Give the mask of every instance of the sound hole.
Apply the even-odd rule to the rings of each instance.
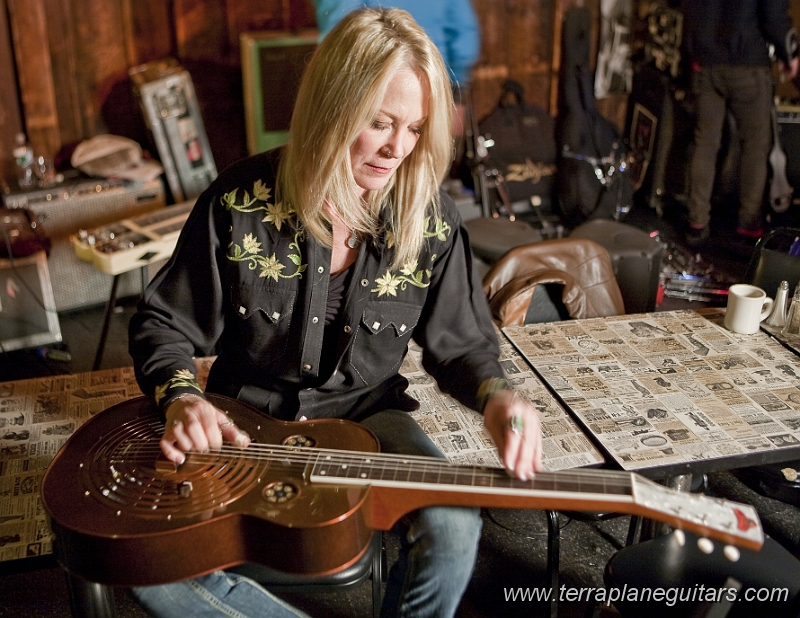
[[[313,447],[317,444],[314,439],[308,436],[297,435],[293,435],[285,438],[281,443],[285,446],[305,448],[309,447]]]
[[[83,483],[88,495],[92,495],[111,508],[129,515],[155,519],[190,518],[207,515],[238,499],[256,486],[268,463],[256,457],[248,458],[238,455],[227,456],[226,452],[188,455],[186,463],[175,472],[165,474],[155,468],[160,450],[158,442],[164,426],[149,419],[135,419],[103,437],[89,454],[88,464],[83,467]]]

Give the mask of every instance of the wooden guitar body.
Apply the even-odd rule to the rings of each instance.
[[[303,479],[304,465],[293,460],[254,458],[190,454],[181,469],[155,465],[159,459],[158,441],[163,431],[155,406],[143,397],[111,407],[80,427],[54,459],[41,485],[44,504],[51,518],[59,561],[69,570],[90,581],[112,585],[139,586],[179,580],[250,561],[292,573],[323,573],[338,570],[355,561],[369,544],[373,530],[366,525],[363,506],[369,487],[311,484]],[[213,403],[225,411],[257,442],[268,444],[288,443],[295,434],[315,441],[318,448],[378,451],[377,440],[367,429],[350,422],[331,420],[290,423],[274,420],[235,400],[209,395]]]
[[[770,187],[770,197],[772,209],[777,213],[782,213],[788,210],[792,203],[793,187],[789,184],[786,171],[787,158],[781,146],[776,109],[773,104],[771,112],[773,133],[773,145],[769,157],[769,161],[772,172],[772,177]]]

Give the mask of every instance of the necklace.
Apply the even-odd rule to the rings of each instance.
[[[360,239],[355,231],[356,230],[351,230],[350,235],[347,240],[347,244],[349,248],[354,249],[358,247],[361,243]]]

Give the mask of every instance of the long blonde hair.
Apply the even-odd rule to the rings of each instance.
[[[289,140],[280,164],[277,199],[294,208],[305,230],[326,246],[331,246],[332,238],[328,218],[323,207],[326,201],[337,208],[346,225],[363,235],[375,237],[383,231],[390,231],[395,252],[392,264],[395,269],[417,259],[424,240],[426,214],[439,215],[438,187],[444,179],[453,157],[451,130],[453,99],[448,74],[440,53],[423,30],[406,11],[395,9],[361,9],[348,14],[320,43],[304,73],[292,117]],[[369,192],[363,201],[357,194],[350,159],[350,148],[358,136],[375,118],[391,78],[403,67],[410,67],[429,85],[428,115],[415,148],[404,160],[383,189]],[[380,230],[383,223],[389,230]]]

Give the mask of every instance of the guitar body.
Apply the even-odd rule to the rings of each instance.
[[[219,451],[188,453],[185,463],[177,467],[161,455],[159,441],[164,429],[154,405],[144,397],[121,403],[93,417],[77,430],[55,457],[44,476],[40,493],[54,533],[56,555],[67,570],[87,580],[105,585],[144,586],[178,581],[247,562],[259,563],[287,573],[319,575],[338,572],[358,560],[369,545],[373,529],[389,529],[403,514],[432,505],[475,506],[593,511],[609,510],[655,518],[670,525],[755,549],[763,544],[763,533],[754,507],[672,490],[629,472],[581,469],[537,473],[531,480],[512,479],[503,469],[456,465],[442,458],[378,453],[376,436],[360,425],[342,420],[279,422],[236,400],[209,394],[209,398],[251,436],[252,442],[246,450],[225,444]]]
[[[230,457],[223,454],[188,454],[186,463],[177,469],[161,457],[158,442],[164,429],[154,404],[144,397],[115,405],[84,423],[55,457],[42,480],[42,500],[51,517],[57,557],[66,569],[90,581],[109,585],[144,586],[185,579],[246,562],[257,562],[289,573],[328,573],[348,567],[368,548],[372,533],[363,510],[369,490],[367,486],[310,484],[306,481],[304,460],[259,457],[257,450],[250,458],[247,448]],[[274,420],[253,408],[229,398],[209,395],[209,400],[224,411],[257,442],[265,444],[290,444],[297,441],[322,449],[347,449],[371,452],[379,450],[373,433],[357,424],[336,419],[292,423]]]
[[[788,210],[791,204],[793,193],[793,187],[789,184],[786,173],[787,158],[781,146],[775,105],[772,109],[773,146],[769,156],[769,161],[772,172],[772,178],[770,186],[770,197],[772,210],[779,214]]]

